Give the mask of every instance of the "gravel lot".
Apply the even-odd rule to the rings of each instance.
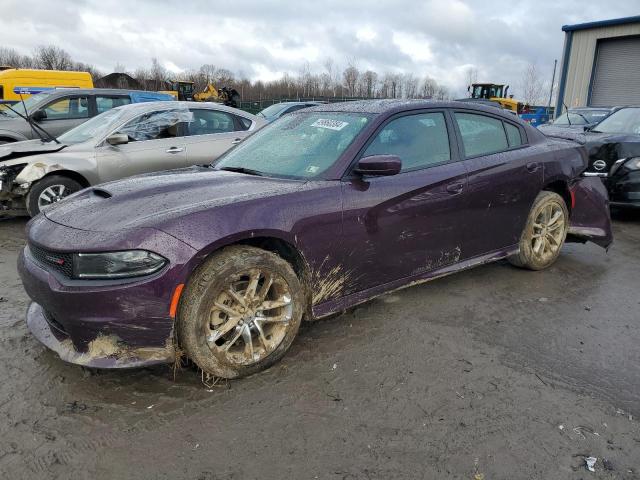
[[[197,371],[187,367],[174,376],[171,367],[99,373],[63,363],[29,335],[23,319],[28,302],[14,265],[24,239],[24,220],[0,221],[0,478],[13,479],[360,479],[521,479],[640,478],[640,213],[615,216],[615,242],[608,254],[594,245],[568,245],[552,269],[535,273],[515,269],[503,261],[382,297],[341,316],[306,325],[284,360],[262,374],[210,388],[204,386]],[[596,473],[586,471],[584,457],[597,456]]]

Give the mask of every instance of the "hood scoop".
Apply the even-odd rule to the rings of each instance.
[[[93,188],[92,191],[93,194],[99,197],[107,199],[112,197],[112,194],[106,190],[105,190],[101,188]]]

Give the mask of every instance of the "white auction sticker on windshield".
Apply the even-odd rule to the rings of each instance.
[[[318,119],[310,126],[328,129],[337,131],[341,130],[350,123],[342,121],[327,119]]]

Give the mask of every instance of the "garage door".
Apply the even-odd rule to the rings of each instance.
[[[640,37],[628,37],[619,39],[605,40],[600,40],[598,44],[595,69],[590,102],[594,106],[610,106],[630,104],[640,104]]]

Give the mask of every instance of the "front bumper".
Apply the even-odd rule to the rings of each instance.
[[[132,348],[120,341],[116,335],[100,335],[87,345],[86,351],[80,351],[76,349],[73,341],[69,337],[65,338],[57,327],[51,324],[42,307],[33,301],[27,310],[26,323],[31,333],[43,344],[58,355],[63,361],[92,368],[132,368],[172,362],[175,358],[173,342],[168,339],[165,347],[146,347]]]
[[[169,313],[172,295],[177,285],[186,281],[185,263],[196,253],[191,247],[166,234],[155,230],[144,234],[148,237],[139,246],[157,252],[159,242],[164,246],[163,253],[169,252],[169,265],[159,272],[150,276],[120,281],[91,281],[70,279],[40,263],[32,257],[27,246],[18,258],[18,269],[26,292],[33,301],[27,312],[27,325],[35,337],[67,362],[98,368],[116,368],[135,367],[170,362],[175,358],[174,343],[174,322]],[[86,245],[100,247],[97,233],[71,229],[40,218],[35,219],[36,224],[46,222],[48,249],[62,251],[86,251]],[[33,241],[32,234],[34,229],[39,230],[38,226],[31,225],[29,240]],[[56,239],[67,239],[64,250]]]
[[[623,166],[611,176],[605,179],[606,184],[609,192],[611,206],[621,207],[640,208],[640,170],[629,170]]]

